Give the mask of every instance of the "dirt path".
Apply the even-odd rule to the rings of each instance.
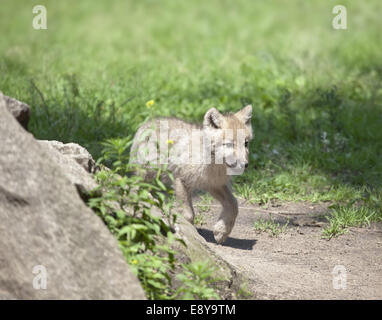
[[[210,247],[247,276],[249,280],[248,287],[254,294],[252,298],[257,299],[382,299],[382,229],[379,225],[371,228],[353,228],[346,234],[329,241],[321,238],[322,226],[326,224],[325,214],[327,210],[327,205],[299,204],[284,204],[280,206],[266,209],[241,202],[238,218],[232,233],[224,245],[217,245],[213,238],[212,229],[221,207],[216,203],[212,204],[209,211],[204,214],[204,223],[198,226],[198,231],[207,241]],[[269,212],[272,212],[273,220],[284,225],[289,217],[290,221],[285,232],[275,237],[255,231],[253,227],[254,221],[259,218],[269,219]],[[334,289],[332,271],[337,264],[346,267],[346,289]]]

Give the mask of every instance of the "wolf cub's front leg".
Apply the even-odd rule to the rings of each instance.
[[[210,190],[211,195],[220,202],[223,207],[220,215],[217,222],[214,227],[214,232],[213,230],[215,240],[219,244],[223,243],[231,232],[233,228],[238,212],[238,204],[236,199],[233,195],[232,192],[228,186],[223,186],[223,187],[215,189]]]
[[[186,220],[193,224],[194,222],[194,211],[192,203],[192,195],[191,191],[187,188],[181,180],[180,178],[176,178],[175,181],[175,190],[176,200],[178,203],[178,208],[182,208],[183,214]]]

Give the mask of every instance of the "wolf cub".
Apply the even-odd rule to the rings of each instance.
[[[134,137],[131,152],[131,162],[140,164],[149,169],[146,174],[146,178],[150,180],[150,169],[165,164],[174,176],[174,185],[176,198],[185,218],[192,223],[194,219],[194,211],[192,203],[192,191],[197,190],[203,190],[208,192],[222,204],[222,210],[213,231],[216,242],[220,244],[224,242],[232,230],[238,213],[238,203],[231,190],[231,176],[241,174],[248,165],[248,150],[249,142],[253,137],[251,121],[252,113],[252,106],[248,105],[236,113],[222,114],[215,108],[209,109],[204,116],[203,125],[194,124],[175,118],[158,118],[148,121],[139,128]],[[171,182],[167,178],[165,182]]]

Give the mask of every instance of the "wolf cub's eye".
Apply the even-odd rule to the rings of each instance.
[[[247,148],[249,144],[249,141],[247,139],[245,142],[245,147]]]

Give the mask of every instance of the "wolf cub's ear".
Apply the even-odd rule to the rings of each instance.
[[[252,113],[252,106],[250,105],[248,105],[236,113],[235,114],[235,115],[239,120],[248,125],[251,123]]]
[[[215,108],[210,108],[206,113],[204,117],[203,125],[204,127],[208,127],[217,128],[215,129],[221,128],[222,122],[222,114]]]

